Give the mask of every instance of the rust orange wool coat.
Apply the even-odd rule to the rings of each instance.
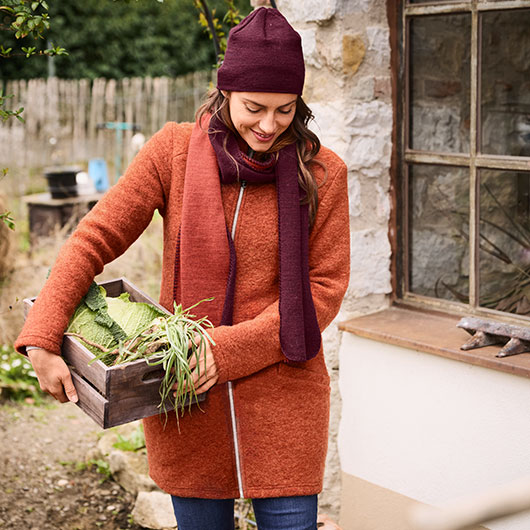
[[[196,409],[180,418],[180,434],[172,414],[165,428],[158,415],[144,420],[150,475],[162,489],[173,495],[209,498],[266,497],[316,494],[321,491],[327,445],[329,409],[329,380],[322,351],[313,359],[304,363],[288,363],[280,351],[278,299],[278,235],[275,184],[247,185],[241,207],[235,239],[238,267],[234,309],[234,325],[217,327],[213,332],[213,352],[219,373],[219,381],[208,393],[202,412]],[[95,276],[101,272],[105,264],[123,253],[144,231],[157,208],[164,218],[164,248],[160,303],[168,309],[172,308],[176,240],[180,225],[183,185],[192,124],[169,123],[141,149],[125,173],[82,221],[61,250],[50,276],[38,297],[16,342],[17,349],[23,353],[25,345],[35,345],[59,354],[64,330],[72,313]],[[315,171],[319,185],[319,207],[310,238],[309,268],[312,293],[321,330],[328,326],[339,310],[349,279],[349,221],[346,167],[339,157],[323,147],[317,158],[327,167],[327,174],[315,163]],[[227,223],[231,226],[239,190],[238,183],[221,187]],[[235,430],[234,435],[227,389],[227,381],[232,381]],[[240,467],[236,466],[236,446]]]

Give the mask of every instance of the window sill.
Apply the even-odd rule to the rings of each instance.
[[[447,314],[426,311],[398,306],[394,306],[379,312],[353,318],[340,324],[339,328],[344,331],[352,333],[358,336],[437,355],[466,363],[530,378],[530,352],[504,358],[494,357],[500,350],[502,346],[491,346],[467,351],[461,350],[460,346],[467,342],[470,336],[465,330],[455,327],[461,317]]]

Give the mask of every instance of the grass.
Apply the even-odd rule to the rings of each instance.
[[[75,472],[80,473],[86,470],[95,470],[98,474],[102,475],[100,482],[101,484],[112,477],[112,472],[111,472],[109,463],[104,460],[100,459],[92,459],[85,462],[81,462],[63,461],[59,462],[63,467],[67,467],[72,468]]]
[[[137,452],[146,448],[143,427],[140,423],[135,430],[127,437],[123,436],[120,434],[117,435],[118,439],[113,445],[113,447],[123,451]]]

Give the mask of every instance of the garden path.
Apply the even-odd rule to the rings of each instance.
[[[142,527],[130,522],[129,515],[136,499],[106,475],[107,468],[104,462],[94,463],[87,467],[86,458],[96,446],[98,437],[103,431],[74,404],[56,404],[47,398],[43,406],[6,402],[0,404],[0,528],[16,530],[138,530]]]

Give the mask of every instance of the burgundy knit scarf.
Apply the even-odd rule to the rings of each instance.
[[[308,206],[299,204],[303,193],[299,186],[296,148],[294,143],[279,151],[276,164],[265,163],[263,168],[256,169],[256,163],[249,163],[241,151],[235,136],[215,115],[209,122],[208,136],[196,123],[190,141],[185,179],[182,216],[176,260],[175,281],[175,298],[186,307],[213,295],[214,301],[199,305],[199,314],[207,314],[214,325],[232,325],[235,284],[237,269],[235,248],[225,220],[221,196],[221,185],[243,180],[251,184],[277,183],[278,210],[280,281],[279,305],[280,319],[280,345],[285,357],[291,361],[306,361],[317,355],[321,344],[321,337],[310,287],[308,260],[308,241],[309,235]]]

